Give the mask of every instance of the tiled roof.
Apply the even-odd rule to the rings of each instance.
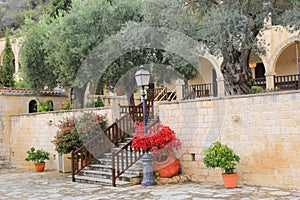
[[[25,88],[15,88],[3,87],[5,88],[0,88],[0,93],[5,94],[34,94],[39,93],[37,94],[52,95],[60,95],[65,94],[61,91],[55,90],[57,91],[51,90],[44,90],[37,92],[32,91]]]

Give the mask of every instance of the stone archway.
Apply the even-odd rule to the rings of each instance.
[[[294,36],[284,41],[279,45],[277,47],[274,52],[270,58],[270,62],[272,67],[272,71],[275,72],[276,70],[276,64],[278,60],[284,51],[290,47],[291,47],[291,45],[297,41],[300,43],[300,36]],[[299,45],[300,47],[300,44]]]

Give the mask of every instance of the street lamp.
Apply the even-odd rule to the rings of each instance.
[[[141,91],[143,110],[143,118],[144,130],[144,134],[148,133],[147,132],[146,125],[146,115],[145,90],[145,86],[149,85],[150,75],[149,71],[148,71],[143,67],[145,66],[141,66],[139,71],[136,72],[135,76],[136,82],[138,87],[141,87],[142,91]],[[140,185],[147,186],[155,185],[156,183],[153,176],[153,167],[152,163],[153,159],[151,155],[149,154],[149,150],[146,150],[142,158],[143,164],[143,179]]]

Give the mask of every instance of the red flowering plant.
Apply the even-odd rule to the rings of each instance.
[[[78,121],[76,125],[77,131],[79,134],[80,138],[84,143],[88,141],[107,128],[107,120],[105,115],[101,115],[91,112],[89,113],[83,113],[83,115],[79,117]]]
[[[144,129],[143,122],[136,122],[135,124],[135,128],[134,139],[132,143],[131,147],[136,149],[137,150],[141,149],[142,150],[149,150],[153,156],[155,160],[160,160],[164,158],[164,156],[171,155],[175,155],[176,151],[180,149],[182,145],[181,141],[176,136],[174,130],[172,130],[169,126],[165,126],[159,123],[158,123],[154,126],[150,128],[146,134],[144,134]]]
[[[106,115],[100,115],[90,112],[92,113],[84,113],[77,117],[74,116],[70,117],[66,117],[59,121],[58,128],[55,136],[55,140],[53,142],[55,145],[55,150],[60,154],[67,154],[77,149],[82,146],[84,142],[86,142],[92,138],[96,135],[100,133],[106,128],[107,124]]]
[[[60,120],[58,126],[59,130],[56,133],[55,140],[52,142],[54,143],[56,148],[54,149],[60,154],[65,154],[69,153],[74,150],[75,150],[81,146],[82,146],[82,141],[81,141],[76,129],[75,124],[76,119],[73,115],[72,117],[67,117],[62,119],[64,120]]]

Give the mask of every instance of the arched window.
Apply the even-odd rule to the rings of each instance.
[[[33,113],[37,112],[37,101],[35,100],[31,100],[29,103],[29,113]]]

